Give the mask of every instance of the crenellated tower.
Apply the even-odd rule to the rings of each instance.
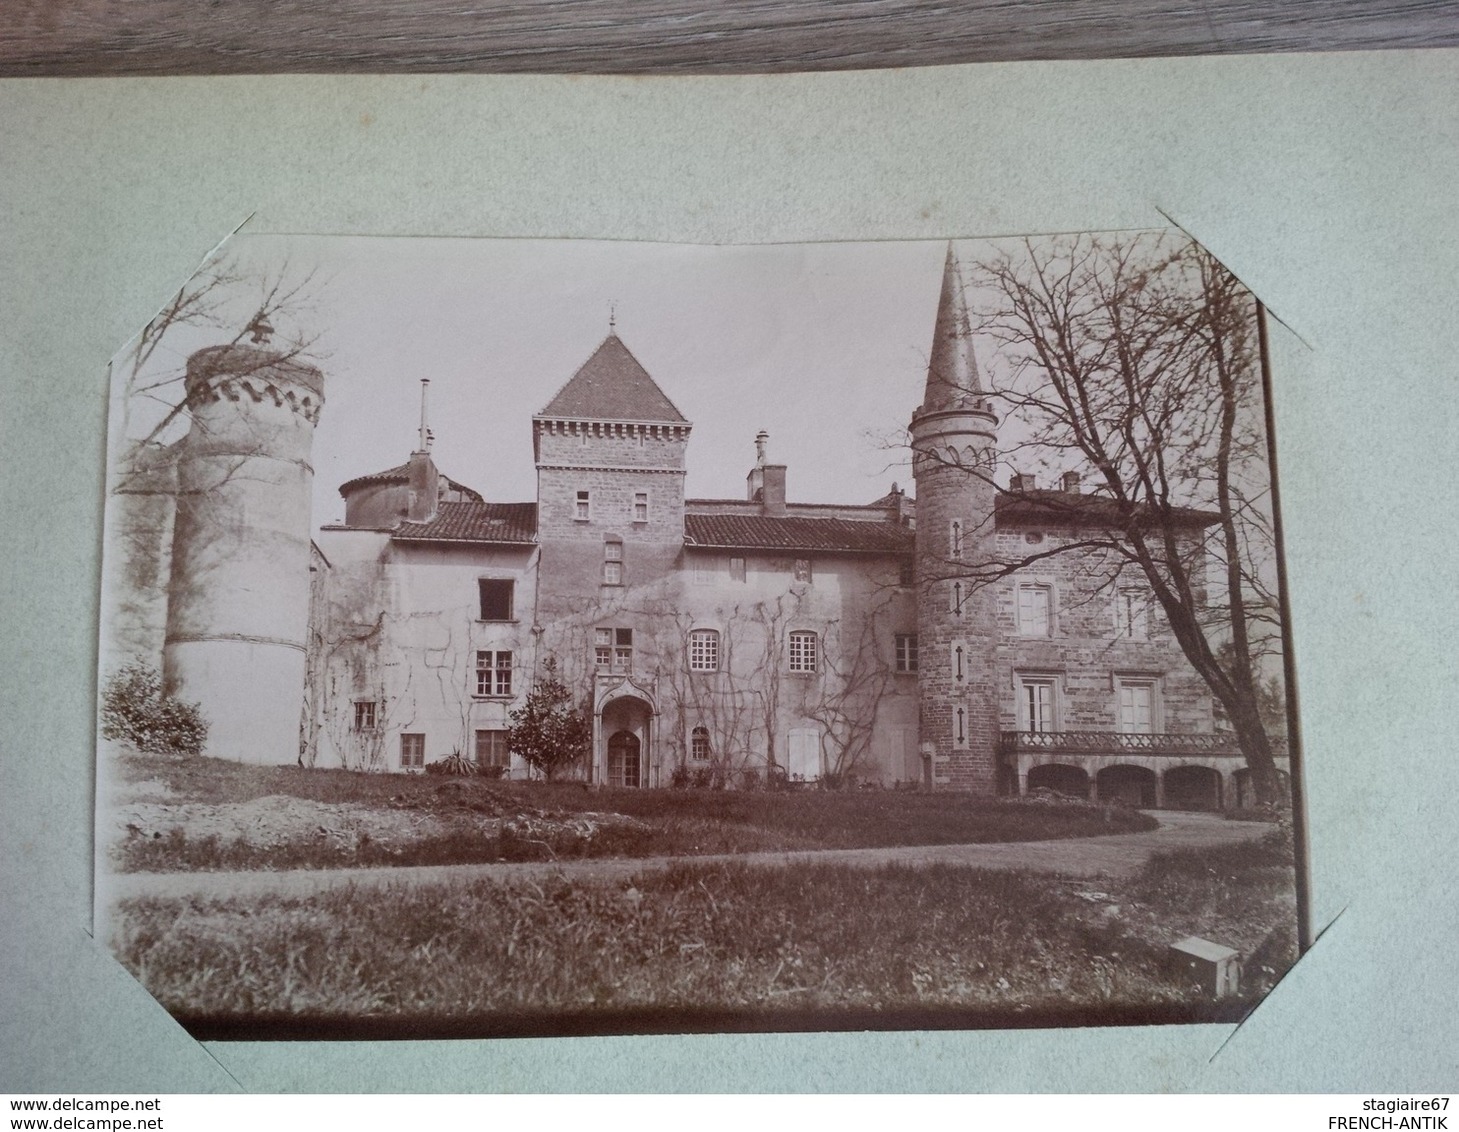
[[[169,692],[199,703],[210,725],[206,754],[242,762],[292,765],[298,760],[310,592],[311,448],[323,401],[324,378],[319,370],[261,346],[238,344],[198,350],[187,361],[185,384],[191,426],[180,447],[163,674]]]
[[[974,355],[970,317],[956,258],[949,244],[923,401],[913,414],[910,428],[917,496],[915,549],[918,596],[920,739],[924,755],[933,755],[934,785],[991,794],[996,793],[996,749],[999,727],[998,697],[994,682],[997,631],[995,598],[990,587],[976,585],[977,567],[995,559],[994,510],[997,418],[982,382]]]

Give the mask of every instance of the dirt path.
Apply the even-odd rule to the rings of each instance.
[[[683,861],[761,865],[832,863],[871,867],[893,862],[915,865],[943,863],[1002,869],[1028,869],[1077,877],[1126,877],[1137,871],[1154,852],[1182,848],[1205,848],[1258,838],[1273,829],[1267,824],[1229,821],[1218,815],[1167,811],[1156,814],[1162,825],[1157,831],[1089,838],[989,844],[947,845],[623,859],[582,859],[561,861],[280,871],[116,874],[98,878],[100,904],[138,896],[248,896],[269,893],[302,897],[345,885],[434,884],[474,879],[509,880],[556,875],[603,880],[621,879]]]

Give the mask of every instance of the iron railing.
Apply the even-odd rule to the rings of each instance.
[[[1160,733],[1130,733],[1087,731],[1003,731],[999,749],[1006,754],[1039,752],[1082,753],[1141,753],[1155,755],[1188,756],[1192,755],[1239,756],[1241,751],[1235,735],[1229,732],[1190,734]],[[1285,743],[1273,738],[1273,753],[1279,757],[1285,754]]]

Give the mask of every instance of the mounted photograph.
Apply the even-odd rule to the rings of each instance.
[[[693,1032],[1088,1026],[1237,1021],[1261,1003],[1306,946],[1301,786],[1269,412],[1268,334],[1285,333],[1234,275],[1183,231],[1158,230],[932,242],[715,246],[565,241],[236,235],[218,248],[112,362],[99,656],[95,918],[98,939],[199,1040],[427,1038]]]

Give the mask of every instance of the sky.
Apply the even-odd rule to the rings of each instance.
[[[604,340],[612,312],[618,335],[694,427],[687,455],[689,497],[742,498],[758,430],[769,431],[771,461],[786,463],[792,501],[866,503],[884,494],[894,480],[911,487],[905,452],[895,448],[923,391],[946,247],[944,242],[713,247],[571,241],[239,236],[227,248],[247,274],[312,274],[307,307],[275,321],[280,337],[296,331],[314,339],[311,352],[325,375],[325,405],[315,438],[315,526],[343,519],[339,483],[403,463],[416,445],[422,378],[428,378],[433,454],[440,471],[497,502],[536,499],[530,421]],[[172,365],[207,341],[207,332],[187,332],[169,344]]]
[[[343,520],[340,483],[404,463],[418,442],[422,378],[430,379],[429,419],[438,469],[494,502],[532,501],[536,496],[530,422],[603,341],[613,317],[617,334],[692,424],[685,493],[692,498],[743,498],[757,431],[769,432],[769,460],[788,465],[788,497],[795,503],[869,503],[897,484],[913,490],[904,434],[913,408],[921,402],[947,247],[943,241],[716,246],[587,241],[241,235],[231,239],[217,253],[245,283],[225,300],[216,326],[173,328],[154,360],[161,371],[179,372],[192,350],[234,338],[258,305],[259,280],[303,281],[302,298],[274,319],[277,343],[297,337],[310,340],[308,358],[325,373],[325,406],[314,437],[313,527]],[[997,381],[1005,372],[991,337],[974,335],[979,366]],[[1001,244],[966,240],[955,245],[965,271]],[[1016,462],[1018,422],[1010,420],[999,430],[1003,450]],[[133,414],[131,433],[145,432],[146,412]],[[975,311],[984,296],[969,289]]]

